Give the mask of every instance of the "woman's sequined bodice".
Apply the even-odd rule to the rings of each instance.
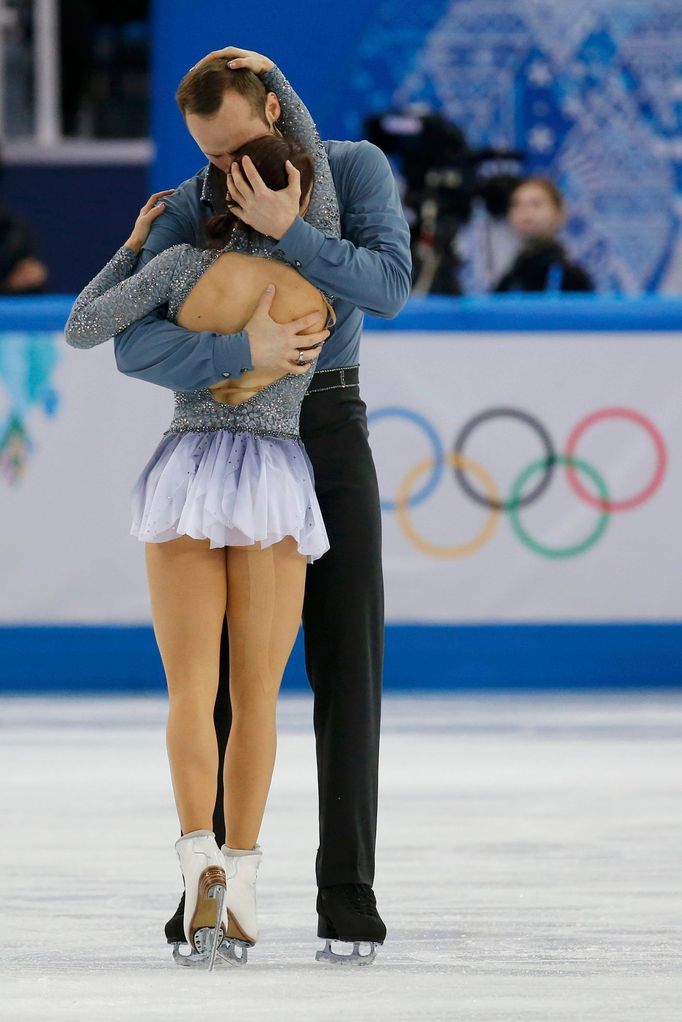
[[[175,393],[175,409],[173,419],[165,434],[191,432],[207,432],[226,429],[235,432],[248,432],[261,435],[298,438],[300,409],[314,369],[312,364],[309,371],[299,376],[288,375],[276,380],[240,404],[233,406],[216,401],[209,389]]]

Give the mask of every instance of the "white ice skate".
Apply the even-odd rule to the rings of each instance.
[[[252,850],[231,849],[223,844],[222,851],[227,881],[226,906],[223,915],[223,927],[225,931],[225,937],[218,950],[219,957],[230,964],[243,965],[247,964],[248,948],[254,946],[259,936],[257,917],[256,894],[256,886],[257,872],[263,855],[258,845]]]
[[[174,945],[173,956],[176,963],[185,966],[204,966],[211,972],[214,967],[218,949],[224,938],[222,922],[226,898],[226,883],[224,859],[211,831],[201,830],[186,834],[176,842],[175,848],[178,856],[185,883],[184,933],[191,950],[189,955],[180,954],[179,944]]]

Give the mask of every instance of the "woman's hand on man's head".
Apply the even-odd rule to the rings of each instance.
[[[218,50],[212,51],[195,64],[195,68],[209,61],[219,58],[228,59],[231,69],[248,69],[260,76],[275,67],[273,61],[263,55],[256,52],[231,46]]]
[[[125,242],[125,246],[136,252],[140,251],[146,241],[153,223],[166,209],[166,203],[158,201],[173,193],[175,189],[168,189],[154,193],[141,208],[129,239]]]

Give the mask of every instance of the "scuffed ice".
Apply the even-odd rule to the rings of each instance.
[[[0,860],[3,950],[0,960],[0,1017],[4,1020],[164,1020],[203,1017],[308,1022],[327,1020],[542,1022],[677,1020],[682,996],[680,770],[682,747],[682,696],[533,697],[389,698],[385,699],[377,896],[390,936],[370,969],[332,971],[316,962],[314,861],[317,815],[310,699],[286,697],[280,702],[280,742],[275,780],[261,840],[265,855],[259,885],[262,936],[245,969],[189,976],[173,964],[161,930],[181,891],[173,844],[178,834],[164,749],[163,699],[0,699],[0,767],[4,813]]]

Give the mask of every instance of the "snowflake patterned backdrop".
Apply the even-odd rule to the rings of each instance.
[[[355,138],[361,131],[359,111],[376,111],[415,102],[427,102],[464,128],[472,145],[519,148],[527,154],[527,170],[552,176],[565,192],[571,210],[566,235],[571,254],[586,266],[602,291],[678,293],[682,288],[682,134],[682,4],[676,0],[426,0],[420,5],[392,0],[378,6],[357,46],[346,118],[346,133]]]

